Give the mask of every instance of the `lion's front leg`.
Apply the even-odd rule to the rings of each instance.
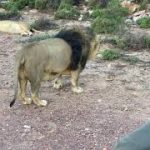
[[[82,93],[83,91],[83,90],[79,85],[78,87],[78,82],[80,71],[78,70],[74,71],[71,71],[71,81],[72,87],[72,91],[76,93]]]

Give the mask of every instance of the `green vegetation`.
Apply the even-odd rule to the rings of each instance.
[[[139,58],[138,58],[135,56],[124,56],[120,58],[123,58],[121,59],[127,62],[129,62],[129,64],[134,65],[140,61]]]
[[[102,54],[102,58],[105,60],[114,60],[119,59],[121,55],[120,54],[120,53],[116,51],[111,49],[106,49],[108,50],[104,50],[101,54]]]
[[[5,4],[4,8],[6,8],[8,10],[18,10],[16,11],[23,9],[27,6],[30,8],[35,8],[39,10],[43,10],[49,8],[51,8],[57,10],[58,8],[60,9],[60,5],[62,4],[62,3],[71,5],[71,6],[76,4],[77,2],[73,0],[61,0],[63,1],[59,0],[10,0],[9,2]],[[63,6],[61,6],[61,7],[65,7]]]
[[[123,24],[124,18],[128,13],[128,10],[124,8],[121,7],[119,3],[120,2],[116,0],[112,0],[107,4],[109,5],[105,8],[96,7],[93,11],[92,15],[91,13],[91,18],[93,18],[93,22],[92,26],[93,30],[97,33],[113,33],[117,31],[118,31],[119,27]]]
[[[6,8],[8,10],[15,11],[13,10],[17,11],[22,9],[26,7],[24,6],[28,6],[30,8],[35,8],[41,10],[48,8],[58,9],[57,8],[59,7],[61,0],[11,0],[3,7]]]
[[[35,0],[35,8],[39,10],[42,10],[46,8],[47,6],[47,2],[49,1],[45,0]]]
[[[137,22],[141,29],[142,28],[150,28],[150,17],[144,17],[142,18],[137,21]]]
[[[50,20],[45,18],[41,18],[35,21],[30,25],[32,29],[33,28],[37,30],[44,30],[57,29],[59,26],[57,24]]]
[[[6,12],[2,13],[1,11],[0,16],[0,20],[4,20],[13,19],[19,19],[20,18],[20,14],[18,12],[14,11],[12,12]]]
[[[150,35],[149,37],[145,37],[144,39],[144,43],[146,48],[150,48]]]
[[[142,10],[146,9],[147,4],[149,4],[149,0],[142,0],[140,3],[140,10]]]
[[[60,5],[57,11],[56,10],[55,18],[64,19],[77,19],[80,14],[80,13],[77,8],[73,7],[73,3],[72,2],[74,1],[68,0],[63,0]]]

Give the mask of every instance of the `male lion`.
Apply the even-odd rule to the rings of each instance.
[[[47,106],[47,101],[39,99],[38,94],[40,86],[41,81],[45,80],[49,80],[56,79],[54,87],[59,87],[60,85],[58,78],[62,75],[67,74],[71,75],[72,92],[80,93],[83,91],[81,87],[78,86],[78,80],[80,72],[84,69],[87,61],[93,54],[98,48],[98,43],[94,34],[90,30],[82,31],[77,28],[72,28],[74,29],[69,29],[61,30],[58,34],[53,37],[48,39],[30,43],[22,48],[17,55],[16,72],[15,93],[14,98],[10,104],[10,108],[14,104],[17,97],[18,89],[18,80],[20,87],[20,96],[23,104],[31,104],[32,100],[38,106]],[[27,81],[31,82],[31,98],[27,98],[25,93],[26,89]]]

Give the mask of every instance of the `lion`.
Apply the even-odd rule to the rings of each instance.
[[[18,81],[20,86],[20,98],[24,104],[31,104],[32,102],[38,106],[47,106],[47,100],[41,100],[38,95],[40,86],[42,81],[51,80],[55,80],[54,85],[55,88],[60,88],[62,84],[60,78],[63,75],[67,75],[71,76],[71,81],[72,91],[76,93],[80,93],[84,90],[79,86],[78,82],[80,73],[84,69],[88,59],[93,58],[97,51],[99,47],[98,40],[97,36],[89,29],[84,31],[80,28],[75,27],[71,29],[64,29],[60,31],[54,36],[50,38],[43,40],[30,43],[22,47],[20,51],[16,54],[15,88],[15,92],[14,97],[10,104],[10,108],[14,104],[18,94]],[[31,98],[26,97],[26,87],[29,80],[31,87]]]
[[[12,34],[21,34],[22,36],[27,35],[31,36],[32,34],[30,27],[30,25],[29,25],[24,22],[18,21],[20,22],[8,20],[2,20],[4,21],[0,21],[0,32],[4,32]]]
[[[121,6],[124,8],[127,8],[128,9],[130,14],[134,13],[136,10],[140,8],[140,5],[134,3],[127,0],[125,0],[121,2]]]

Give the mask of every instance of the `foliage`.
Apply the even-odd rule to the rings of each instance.
[[[142,18],[137,21],[137,22],[141,29],[142,28],[150,28],[150,17],[144,17]]]
[[[20,14],[16,11],[11,12],[3,13],[1,11],[0,16],[0,20],[7,20],[11,19],[12,20],[16,20],[20,18]]]
[[[58,28],[58,25],[51,21],[51,20],[43,18],[41,18],[35,21],[31,24],[31,28],[38,30],[45,30],[54,29]]]
[[[92,8],[98,7],[97,6],[102,8],[107,7],[109,0],[91,0],[89,2],[89,6]]]
[[[128,62],[132,65],[134,65],[140,61],[139,58],[138,58],[135,56],[122,56],[121,59]]]
[[[98,33],[112,33],[117,31],[121,25],[122,23],[123,25],[124,17],[128,14],[128,10],[125,8],[120,7],[120,5],[118,1],[117,0],[114,0],[110,1],[107,8],[103,8],[103,9],[98,7],[95,9],[91,15],[91,16],[94,20],[92,26],[93,30]]]
[[[121,53],[114,51],[116,50],[109,49],[104,50],[101,54],[102,54],[102,58],[106,60],[112,60],[119,59],[121,55],[119,54]]]
[[[35,0],[35,8],[39,10],[42,10],[46,8],[47,6],[48,0]]]
[[[77,8],[73,7],[72,1],[70,0],[63,0],[60,5],[57,11],[56,10],[55,18],[64,19],[77,19],[80,14],[80,13]]]
[[[48,0],[48,8],[50,8],[57,9],[59,6],[61,2],[61,0]]]
[[[140,10],[142,10],[146,9],[147,4],[149,4],[149,0],[142,0],[140,3]]]
[[[29,8],[36,8],[40,10],[42,10],[47,8],[51,8],[56,9],[59,7],[61,0],[10,0],[5,6],[6,9],[9,10],[15,10],[13,9],[18,10],[20,10],[24,8],[25,6],[29,6]]]
[[[146,48],[150,48],[150,36],[144,38],[144,43]]]

